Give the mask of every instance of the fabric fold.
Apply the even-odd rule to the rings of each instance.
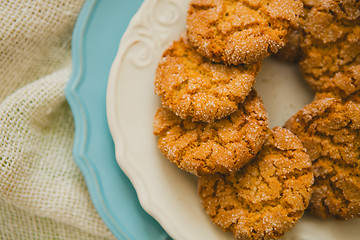
[[[74,138],[74,122],[71,111],[66,101],[64,90],[71,73],[71,38],[76,19],[85,0],[42,0],[38,1],[22,0],[2,1],[0,5],[0,17],[2,25],[0,29],[0,185],[0,239],[14,240],[23,239],[115,239],[94,208],[83,177],[72,158],[72,150]]]

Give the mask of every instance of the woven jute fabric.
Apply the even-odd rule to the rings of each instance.
[[[0,129],[0,239],[115,239],[96,211],[92,203],[84,179],[72,158],[72,150],[74,134],[74,121],[64,94],[64,89],[71,73],[71,39],[74,23],[85,0],[29,0],[25,1],[15,0],[8,1],[0,0]]]

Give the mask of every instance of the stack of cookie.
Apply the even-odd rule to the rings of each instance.
[[[156,113],[154,123],[154,134],[158,136],[158,146],[163,154],[178,167],[199,177],[199,193],[203,206],[213,222],[225,231],[232,231],[237,239],[277,239],[292,228],[301,217],[309,204],[314,180],[310,158],[298,137],[287,129],[279,127],[269,130],[267,114],[262,101],[252,87],[263,59],[275,53],[284,46],[290,33],[299,28],[303,11],[303,3],[299,0],[191,0],[187,18],[187,31],[165,51],[156,71],[155,84],[155,93],[161,96],[162,105]]]
[[[300,30],[295,34],[298,40],[290,43],[292,45],[283,50],[282,57],[293,56],[298,62],[304,78],[315,91],[316,95],[314,101],[289,119],[285,126],[293,132],[300,138],[307,150],[312,161],[315,179],[312,197],[308,209],[311,214],[324,218],[348,219],[360,217],[360,72],[360,0],[347,0],[305,1],[305,16]],[[288,49],[298,49],[292,52]]]

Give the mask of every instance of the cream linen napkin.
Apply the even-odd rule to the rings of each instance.
[[[74,131],[74,125],[71,112],[64,95],[64,88],[71,72],[71,35],[78,14],[84,1],[68,0],[29,0],[25,1],[15,0],[0,0],[0,128],[0,239],[114,239],[92,205],[84,180],[72,157],[72,150]]]

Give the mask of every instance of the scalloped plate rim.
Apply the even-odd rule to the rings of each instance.
[[[115,220],[112,216],[112,214],[109,209],[108,203],[101,187],[103,183],[98,171],[91,159],[86,149],[88,142],[89,133],[87,131],[89,116],[86,107],[85,100],[81,98],[81,95],[78,91],[79,85],[85,81],[84,77],[84,54],[83,45],[85,32],[88,27],[97,4],[101,4],[101,1],[97,0],[86,0],[82,7],[75,24],[72,37],[72,52],[71,52],[73,64],[71,74],[68,82],[64,90],[66,99],[70,107],[73,114],[75,125],[75,131],[73,148],[73,154],[74,160],[84,177],[92,201],[97,211],[104,222],[117,239],[131,239],[130,236],[134,236],[122,223]],[[168,235],[164,232],[158,236],[161,239],[167,239]]]
[[[106,97],[107,111],[107,117],[110,131],[115,144],[115,151],[116,159],[122,170],[126,173],[137,192],[140,203],[144,210],[154,217],[174,239],[185,239],[181,231],[178,231],[178,229],[172,221],[172,219],[168,217],[166,213],[161,210],[151,199],[147,189],[141,187],[143,182],[145,181],[142,177],[131,164],[124,164],[130,162],[129,157],[125,153],[123,139],[121,132],[117,125],[117,118],[110,109],[113,109],[115,101],[114,99],[115,95],[111,88],[119,72],[117,67],[120,63],[127,49],[124,45],[127,42],[123,41],[132,35],[131,28],[128,28],[119,43],[119,48],[109,74],[108,85]],[[154,1],[152,0],[145,0],[130,22],[129,26],[135,25],[140,20],[142,11]],[[138,190],[142,188],[142,192]]]
[[[73,69],[68,83],[65,89],[65,95],[73,113],[78,117],[74,117],[74,121],[78,131],[75,131],[73,151],[74,160],[80,169],[86,179],[87,184],[89,191],[97,193],[91,195],[92,200],[103,220],[117,237],[121,237],[125,239],[129,239],[111,216],[108,209],[101,196],[100,191],[101,191],[98,174],[96,169],[91,161],[89,161],[89,157],[85,150],[87,141],[86,140],[87,133],[86,128],[88,119],[84,103],[77,93],[77,88],[82,80],[83,72],[83,51],[82,44],[84,37],[84,32],[89,21],[93,10],[98,1],[99,0],[87,0],[84,4],[80,12],[73,31],[72,48]]]

